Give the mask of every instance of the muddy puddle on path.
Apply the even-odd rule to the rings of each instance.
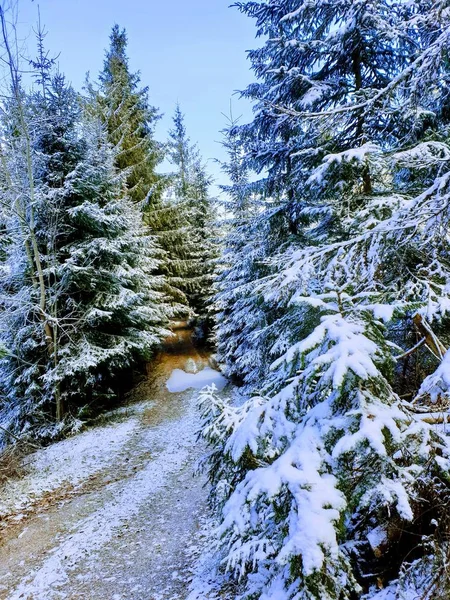
[[[196,439],[199,422],[195,404],[196,390],[190,389],[176,393],[168,392],[167,381],[175,369],[194,374],[211,365],[208,353],[194,348],[190,341],[190,331],[182,326],[175,329],[175,336],[168,341],[166,351],[159,354],[148,367],[148,377],[129,396],[127,406],[122,407],[119,422],[103,425],[38,452],[40,469],[34,476],[43,479],[47,502],[45,508],[35,506],[0,540],[0,600],[76,600],[182,600],[187,596],[194,555],[201,544],[200,525],[206,513],[206,491],[203,478],[193,477],[197,461],[203,451]],[[16,484],[22,496],[33,490],[32,473]],[[63,485],[71,485],[74,490],[73,497],[62,498],[57,494]]]
[[[179,418],[183,411],[183,403],[179,401],[187,392],[170,392],[167,387],[167,383],[173,371],[178,369],[188,373],[197,373],[208,367],[211,367],[211,353],[206,350],[194,346],[191,339],[192,331],[183,323],[173,326],[173,335],[166,340],[163,351],[159,352],[152,361],[146,365],[147,376],[145,380],[138,385],[128,397],[128,401],[131,405],[137,403],[145,402],[152,398],[154,402],[141,413],[142,422],[148,426],[155,426],[165,421]]]

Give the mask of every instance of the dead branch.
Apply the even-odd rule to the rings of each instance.
[[[435,356],[441,360],[448,349],[444,345],[438,338],[427,321],[419,314],[416,314],[413,318],[413,322],[415,326],[418,331],[425,339],[425,343]]]

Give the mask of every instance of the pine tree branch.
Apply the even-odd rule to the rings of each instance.
[[[398,361],[403,359],[407,357],[412,354],[426,343],[426,339],[424,336],[417,344],[407,351],[406,351],[402,354],[394,357],[394,360]]]
[[[438,39],[415,60],[385,87],[371,98],[359,103],[343,106],[339,106],[333,109],[316,112],[299,111],[274,104],[268,101],[263,102],[282,113],[293,117],[305,119],[308,118],[322,118],[350,112],[360,111],[371,106],[393,91],[408,77],[433,53],[443,49],[448,42],[450,35],[450,27],[445,29]]]

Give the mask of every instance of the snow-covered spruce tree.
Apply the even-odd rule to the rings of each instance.
[[[344,2],[270,1],[241,4],[244,11],[256,16],[261,33],[271,36],[264,48],[252,57],[267,78],[262,88],[260,130],[263,140],[272,118],[288,124],[298,153],[289,173],[298,183],[298,236],[271,258],[272,275],[256,284],[266,303],[275,309],[279,342],[269,349],[273,365],[260,386],[263,392],[236,409],[214,397],[213,391],[204,392],[205,436],[212,445],[210,477],[223,511],[222,533],[229,567],[242,578],[243,597],[275,600],[377,598],[376,588],[388,586],[378,597],[410,598],[412,593],[424,598],[448,597],[449,525],[447,507],[449,492],[449,458],[446,437],[425,422],[419,407],[423,400],[449,397],[445,363],[425,380],[413,405],[397,395],[403,362],[422,348],[441,360],[446,348],[434,331],[446,332],[450,284],[448,256],[448,82],[447,61],[449,14],[442,3]],[[402,350],[394,343],[414,322],[418,338],[415,348]],[[251,160],[269,156],[256,135]],[[286,68],[276,70],[270,57],[282,57]]]
[[[67,210],[67,221],[70,233],[61,247],[57,271],[63,305],[59,312],[69,321],[61,339],[57,366],[45,376],[47,380],[57,382],[67,407],[88,404],[104,405],[115,392],[115,383],[126,368],[147,357],[169,332],[165,327],[171,314],[162,290],[164,280],[155,274],[159,266],[158,253],[140,218],[140,211],[127,195],[122,173],[118,173],[114,165],[115,154],[108,143],[101,124],[98,120],[87,119],[80,125],[86,149],[82,158],[64,182],[64,190],[70,200]]]
[[[42,90],[29,95],[24,103],[29,131],[34,197],[33,224],[46,290],[46,314],[51,332],[50,340],[44,340],[40,330],[41,315],[34,317],[36,288],[26,260],[29,227],[24,231],[23,218],[12,199],[7,224],[12,240],[8,249],[10,256],[2,283],[4,311],[2,322],[3,336],[12,355],[5,359],[7,401],[2,408],[16,428],[23,428],[25,423],[39,426],[38,435],[51,435],[64,426],[64,417],[76,416],[81,406],[89,404],[92,408],[102,405],[116,392],[115,383],[126,368],[148,355],[167,333],[164,327],[170,315],[161,290],[161,277],[153,276],[158,267],[157,250],[143,227],[139,209],[127,198],[123,174],[118,173],[114,165],[114,152],[108,144],[100,122],[95,119],[82,119],[78,97],[60,75],[42,81]],[[6,199],[16,194],[24,175],[16,147],[15,135],[5,135],[5,170],[4,195]],[[59,424],[55,429],[45,426],[55,421]],[[9,122],[5,122],[5,131],[10,132]]]
[[[168,232],[172,239],[163,244],[167,251],[167,257],[163,267],[166,271],[166,275],[173,286],[183,292],[186,303],[196,316],[199,327],[208,329],[207,319],[208,307],[212,291],[214,264],[216,253],[216,246],[212,200],[208,193],[210,181],[195,145],[191,144],[185,128],[184,117],[178,104],[173,119],[173,127],[170,131],[167,147],[168,157],[175,170],[170,179],[170,188],[166,200],[173,208],[177,226]]]
[[[316,6],[300,6],[298,2],[254,2],[238,4],[239,8],[257,21],[258,35],[268,37],[268,42],[249,54],[253,69],[260,81],[249,86],[242,94],[255,102],[255,117],[251,123],[238,128],[244,151],[244,165],[261,176],[252,186],[260,196],[262,212],[259,222],[264,231],[265,245],[260,247],[259,263],[265,266],[265,276],[270,272],[269,261],[265,260],[263,253],[269,258],[285,245],[301,244],[310,223],[314,223],[318,235],[341,235],[340,223],[331,212],[321,193],[313,197],[308,181],[310,170],[321,163],[323,156],[339,147],[343,148],[362,143],[362,121],[356,112],[352,115],[339,140],[329,132],[337,130],[329,119],[326,128],[318,127],[316,122],[291,118],[289,111],[304,109],[313,111],[333,105],[353,94],[357,97],[361,87],[377,89],[387,77],[384,65],[374,63],[371,57],[382,53],[388,65],[393,62],[395,53],[384,39],[373,33],[375,29],[363,3],[321,3]],[[290,344],[288,340],[281,340],[279,326],[274,326],[277,311],[270,303],[259,303],[257,312],[264,311],[265,327],[251,333],[259,339],[254,353],[259,363],[267,366],[271,359],[267,354],[274,345]],[[301,18],[286,18],[298,8]],[[389,17],[379,10],[375,17],[381,20]],[[250,321],[260,322],[260,317],[255,315]],[[360,180],[364,169],[358,165]],[[334,23],[340,23],[335,32],[332,28]],[[365,82],[360,81],[364,70]],[[347,59],[354,55],[353,62]]]
[[[85,145],[78,135],[77,128],[81,116],[78,97],[74,90],[67,84],[63,75],[51,75],[51,62],[46,65],[42,65],[39,71],[40,90],[28,95],[27,106],[32,132],[33,174],[36,200],[35,220],[36,238],[47,288],[47,306],[46,310],[52,336],[48,349],[44,374],[31,373],[29,369],[25,369],[24,380],[19,376],[15,382],[16,394],[20,397],[25,397],[27,388],[35,388],[41,395],[39,406],[44,409],[50,420],[55,417],[58,422],[62,420],[64,411],[62,403],[59,385],[45,380],[45,374],[57,365],[62,333],[67,326],[64,313],[60,309],[60,297],[62,292],[57,274],[60,249],[69,234],[70,226],[67,222],[65,210],[70,207],[70,199],[64,187],[65,179],[81,159],[85,150]],[[22,346],[27,347],[30,341],[16,338],[14,355],[30,364],[34,362],[33,355],[25,355]],[[36,357],[37,365],[43,360]],[[40,64],[34,63],[38,69]]]
[[[272,397],[253,397],[237,409],[225,404],[208,391],[201,393],[206,418],[204,436],[212,445],[210,478],[215,488],[215,503],[223,507],[221,530],[224,540],[228,568],[245,581],[243,597],[283,600],[289,598],[325,599],[356,598],[370,585],[375,572],[382,584],[396,578],[403,558],[417,558],[416,570],[428,582],[440,570],[433,565],[432,537],[440,523],[445,540],[447,523],[445,498],[448,493],[448,449],[445,440],[403,407],[388,382],[391,363],[383,325],[370,315],[351,316],[353,300],[330,293],[314,300],[323,302],[322,320],[312,333],[281,359],[286,366],[301,357],[304,370],[296,373],[286,387]],[[421,542],[430,545],[419,548]]]
[[[106,54],[103,70],[100,75],[100,89],[96,94],[90,86],[91,92],[96,101],[97,112],[106,125],[109,142],[117,149],[115,163],[118,169],[125,171],[128,190],[131,199],[137,202],[143,202],[152,194],[157,196],[163,180],[155,171],[156,166],[162,159],[162,148],[154,139],[154,126],[159,117],[158,110],[148,103],[148,88],[139,88],[140,79],[138,73],[131,73],[127,55],[127,33],[115,24],[110,35],[110,46]]]
[[[265,254],[264,234],[265,214],[259,209],[262,205],[259,194],[255,193],[249,180],[248,169],[244,163],[243,148],[237,123],[231,116],[227,127],[223,132],[223,143],[228,155],[228,161],[222,164],[222,168],[229,180],[229,184],[221,186],[223,191],[221,229],[224,233],[221,256],[218,261],[218,274],[215,286],[216,290],[217,322],[216,329],[218,360],[224,364],[227,377],[243,384],[243,389],[247,391],[255,384],[258,389],[265,368],[259,348],[258,336],[264,328],[266,321],[263,307],[264,299],[257,291],[255,283],[264,273],[263,261]]]
[[[160,249],[160,274],[170,273],[170,265],[165,266],[166,261],[170,263],[170,256],[173,240],[180,236],[180,216],[167,197],[168,178],[156,172],[156,167],[163,158],[164,152],[163,145],[154,140],[154,127],[160,116],[157,109],[149,104],[148,88],[139,89],[139,74],[131,73],[127,53],[127,39],[126,32],[115,25],[110,36],[110,47],[107,51],[98,91],[88,82],[87,109],[100,117],[107,127],[109,141],[116,150],[115,165],[125,175],[129,195],[141,207],[143,221],[150,229]],[[165,292],[170,299],[179,317],[189,314],[188,302],[183,291],[177,288],[174,281],[170,281],[170,277],[165,277]]]

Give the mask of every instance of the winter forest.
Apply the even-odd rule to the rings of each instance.
[[[225,182],[217,185],[175,98],[172,124],[164,139],[154,131],[163,113],[130,58],[128,32],[112,20],[101,73],[88,75],[82,89],[75,89],[58,66],[58,48],[47,48],[45,20],[37,19],[26,57],[17,34],[18,4],[0,1],[1,102],[0,109],[0,599],[224,600],[449,600],[450,587],[450,1],[442,0],[254,0],[237,2],[228,9],[253,24],[255,48],[248,50],[249,81],[239,94],[252,104],[252,118],[225,117],[220,141],[227,159],[219,161]]]

